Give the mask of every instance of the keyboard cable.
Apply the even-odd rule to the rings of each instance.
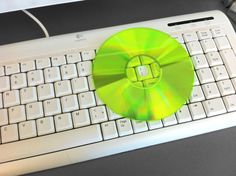
[[[37,23],[42,30],[46,38],[49,38],[50,37],[49,34],[48,30],[46,28],[40,20],[27,10],[21,10],[33,20]]]

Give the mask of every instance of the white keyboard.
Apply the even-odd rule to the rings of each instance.
[[[0,48],[0,176],[17,175],[84,161],[131,150],[162,143],[188,137],[234,126],[236,125],[236,93],[236,36],[234,30],[226,16],[217,10],[208,12],[199,13],[149,21],[58,36],[47,39],[40,39],[2,46]],[[140,122],[121,117],[107,108],[96,95],[91,74],[91,67],[96,51],[106,38],[119,31],[131,27],[149,27],[161,30],[168,33],[178,40],[188,51],[195,67],[195,81],[193,91],[189,101],[175,114],[161,121],[145,122]]]

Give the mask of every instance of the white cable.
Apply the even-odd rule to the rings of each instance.
[[[26,14],[32,19],[36,22],[43,31],[45,35],[46,38],[50,37],[49,36],[49,34],[46,28],[39,19],[34,16],[33,14],[26,10],[21,10]]]

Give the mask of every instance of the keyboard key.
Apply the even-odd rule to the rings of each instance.
[[[27,103],[26,108],[27,120],[29,120],[43,117],[44,115],[43,111],[43,107],[42,102],[36,102],[28,104]]]
[[[55,121],[55,125],[57,133],[58,132],[68,130],[73,128],[73,122],[72,124],[71,114],[69,113],[65,113],[67,114],[63,114],[57,115],[54,117]]]
[[[48,117],[44,118],[41,118],[36,120],[37,127],[38,133],[39,136],[48,134],[56,132],[55,131],[53,117]]]
[[[203,53],[200,43],[197,41],[192,41],[194,42],[190,42],[186,44],[188,50],[191,56],[193,55],[202,54]]]
[[[24,105],[20,105],[18,106],[11,107],[8,109],[9,117],[9,122],[12,123],[16,123],[21,122],[26,120],[25,108]]]
[[[8,123],[8,114],[7,109],[0,109],[0,127],[4,125],[7,125]]]
[[[91,90],[95,90],[95,87],[94,82],[91,74],[89,77],[88,75],[88,82],[90,91]]]
[[[6,75],[10,75],[15,74],[20,72],[20,69],[19,64],[12,64],[10,65],[6,65],[5,68]]]
[[[20,90],[20,94],[21,104],[25,104],[30,103],[36,101],[37,101],[37,94],[36,87],[26,87],[28,88],[24,88]]]
[[[208,83],[210,84],[206,84],[202,85],[203,90],[206,97],[206,99],[217,98],[215,97],[220,97],[220,93],[217,87],[216,83]]]
[[[142,121],[132,120],[132,124],[134,132],[135,133],[143,132],[148,130],[148,127],[146,122],[144,121]]]
[[[88,109],[82,109],[84,110],[79,110],[72,113],[72,115],[74,126],[75,128],[89,125],[90,123],[90,118],[89,114]]]
[[[199,85],[200,84],[197,76],[195,72],[194,73],[194,86]]]
[[[200,86],[194,86],[193,89],[192,94],[190,98],[190,101],[193,102],[201,101],[205,99],[202,89]]]
[[[190,33],[185,33],[184,32],[183,37],[186,43],[188,42],[197,41],[198,39],[197,34],[194,32],[188,32]]]
[[[87,79],[86,77],[78,77],[80,78],[75,78],[71,80],[72,88],[74,94],[77,93],[85,92],[89,90]]]
[[[34,137],[38,136],[37,135],[36,128],[36,124],[34,120],[30,120],[32,121],[27,121],[19,123],[19,133],[20,139],[26,139]]]
[[[224,79],[228,79],[229,77],[227,72],[225,68],[225,66],[221,65],[219,66],[215,66],[211,68],[213,69],[211,69],[216,81],[223,80]]]
[[[205,55],[201,54],[202,55],[196,55],[191,57],[195,68],[196,69],[204,68],[209,67],[206,59]]]
[[[4,143],[16,141],[19,139],[18,134],[18,129],[17,124],[11,124],[13,125],[9,125],[1,127],[1,135],[2,143]]]
[[[27,73],[28,83],[29,86],[35,86],[41,84],[45,83],[44,82],[44,79],[42,70],[34,70],[36,71],[31,71]]]
[[[123,119],[118,119],[116,122],[119,135],[120,136],[125,136],[133,133],[133,131],[130,120],[129,119],[121,118]]]
[[[37,69],[43,69],[51,66],[51,63],[50,58],[43,58],[41,59],[37,59],[36,61],[36,65]]]
[[[21,73],[19,74],[11,75],[11,89],[18,89],[23,88],[27,86],[26,74],[25,73]]]
[[[82,60],[81,59],[80,53],[71,53],[66,55],[67,63],[70,63],[68,64],[72,63],[76,63]]]
[[[17,90],[11,90],[13,91],[8,91],[3,93],[3,99],[4,107],[8,107],[15,106],[20,104],[19,91]]]
[[[187,105],[183,105],[180,110],[177,111],[176,114],[177,119],[179,123],[182,123],[187,122],[192,120],[191,116],[188,109]]]
[[[26,72],[31,71],[36,69],[35,64],[36,63],[32,60],[33,61],[27,61],[23,62],[20,64],[21,68],[21,72]]]
[[[148,126],[150,130],[159,129],[157,128],[162,128],[163,126],[162,121],[160,120],[157,120],[153,121],[148,121]]]
[[[44,106],[44,110],[45,116],[49,116],[57,114],[60,114],[61,112],[61,107],[59,98],[55,98],[55,99],[46,100],[43,102]]]
[[[220,54],[225,64],[227,70],[229,74],[229,75],[231,78],[236,77],[236,57],[232,49],[226,49],[228,50],[224,50],[220,51]]]
[[[75,95],[68,95],[70,96],[65,96],[61,98],[62,111],[64,112],[68,112],[72,111],[77,110],[79,109],[77,96]]]
[[[204,53],[212,52],[217,51],[217,48],[213,40],[214,39],[206,39],[201,41],[201,45],[203,49]]]
[[[113,121],[108,121],[110,122],[105,122],[101,124],[102,131],[104,140],[106,140],[116,138],[118,137],[118,134],[115,122]]]
[[[91,108],[89,110],[92,124],[103,122],[108,120],[106,111],[105,106],[99,106]]]
[[[65,56],[61,55],[62,56],[54,56],[51,58],[52,66],[55,67],[60,66],[66,64],[66,60]]]
[[[94,50],[90,50],[88,51],[82,51],[81,53],[82,59],[83,61],[92,60],[95,58],[95,51]]]
[[[61,75],[63,80],[65,80],[75,78],[77,77],[77,72],[75,64],[67,64],[69,65],[64,65],[60,67],[61,71]]]
[[[223,62],[218,52],[209,52],[211,53],[207,53],[206,56],[208,62],[210,66],[223,65]]]
[[[230,80],[225,80],[217,82],[217,84],[219,88],[220,92],[222,96],[233,94],[235,94],[235,91],[232,84]]]
[[[72,92],[71,85],[69,80],[64,80],[66,81],[61,81],[57,82],[54,84],[56,97],[59,97],[72,94]]]
[[[231,48],[230,44],[228,40],[225,36],[221,37],[218,37],[214,39],[217,47],[219,50],[230,49]]]
[[[190,104],[189,107],[193,120],[202,119],[200,118],[205,118],[206,116],[205,112],[201,103],[202,102],[198,102],[196,103]]]
[[[236,111],[236,95],[228,95],[230,96],[223,97],[224,102],[226,106],[226,108],[228,112],[235,111]]]
[[[92,62],[90,61],[84,61],[86,62],[81,62],[77,64],[78,75],[81,76],[87,76],[92,74]]]
[[[212,35],[210,31],[208,30],[200,30],[202,31],[198,31],[197,33],[199,40],[202,40],[212,38]]]
[[[211,28],[212,35],[215,39],[215,37],[225,36],[225,34],[223,30],[224,29],[218,28],[213,28],[212,30]]]
[[[225,113],[226,111],[224,104],[221,98],[217,98],[215,99],[207,100],[203,102],[203,105],[205,110],[208,117],[217,115]]]
[[[177,124],[177,121],[175,115],[174,114],[170,116],[163,119],[162,120],[164,126],[169,126]]]
[[[40,85],[37,87],[38,97],[39,101],[49,99],[55,97],[54,92],[54,88],[52,83],[48,83],[50,84],[44,84]]]
[[[86,92],[78,94],[78,98],[80,107],[81,109],[88,108],[95,106],[96,106],[96,102],[95,99],[94,94],[91,90],[90,92]]]
[[[10,83],[9,76],[2,76],[4,77],[0,77],[0,92],[4,92],[10,90]]]
[[[4,66],[0,66],[0,76],[4,76],[5,74]]]
[[[44,69],[44,74],[46,84],[47,83],[49,83],[61,80],[60,72],[59,67],[52,67]]]
[[[201,83],[202,84],[212,82],[214,81],[214,78],[210,69],[211,68],[205,68],[197,70],[197,74],[199,79]]]

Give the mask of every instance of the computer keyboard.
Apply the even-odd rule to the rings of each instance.
[[[236,54],[236,36],[233,28],[226,16],[217,10],[199,13],[166,18],[94,30],[70,34],[6,45],[0,47],[0,175],[17,175],[93,159],[118,153],[188,137],[234,126],[236,125]],[[151,27],[168,33],[179,41],[186,49],[190,55],[195,68],[195,81],[191,97],[181,109],[171,116],[160,121],[150,121],[150,122],[130,120],[112,112],[97,96],[92,77],[92,62],[99,47],[106,38],[119,31],[131,27]]]

